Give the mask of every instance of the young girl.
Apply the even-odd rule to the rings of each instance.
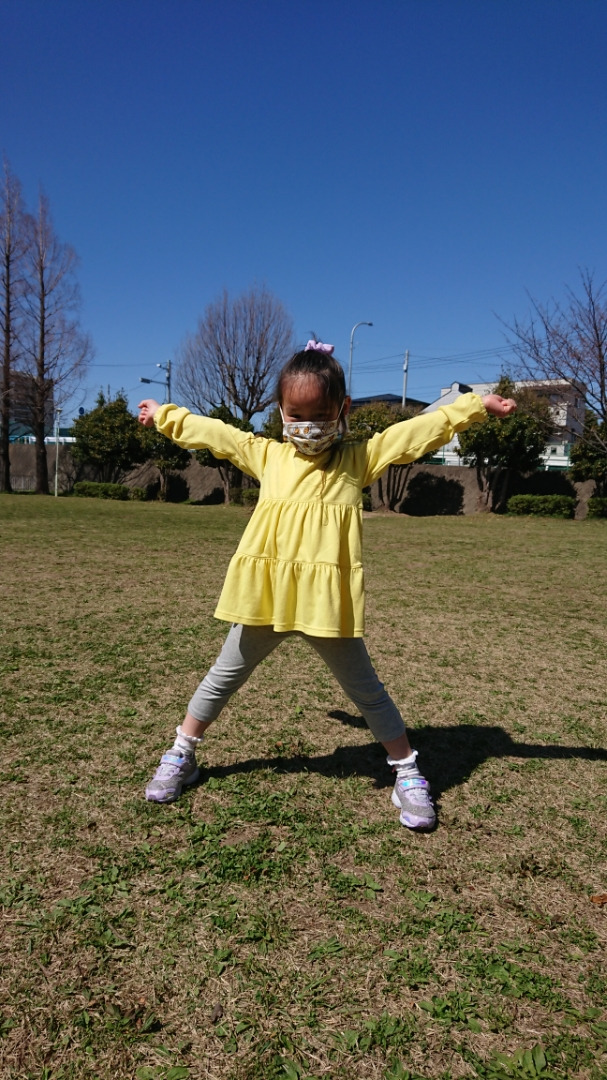
[[[228,569],[215,616],[232,624],[219,658],[195,691],[173,746],[163,757],[155,775],[146,788],[147,800],[170,803],[200,777],[195,755],[206,730],[261,661],[289,635],[300,634],[316,650],[385,748],[396,778],[391,800],[400,810],[400,822],[411,829],[432,829],[437,821],[428,783],[419,770],[399,711],[375,673],[362,638],[364,627],[364,587],[362,562],[362,492],[392,464],[405,464],[451,440],[455,433],[492,415],[505,417],[515,410],[515,403],[492,394],[482,398],[468,392],[451,404],[392,426],[364,442],[343,441],[351,401],[346,392],[343,369],[332,355],[334,347],[311,341],[286,364],[278,377],[277,398],[283,421],[283,443],[241,431],[216,419],[194,415],[186,409],[148,399],[140,402],[139,420],[189,449],[206,448],[260,482],[259,500]]]

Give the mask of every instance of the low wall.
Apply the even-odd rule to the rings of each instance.
[[[371,493],[373,510],[388,510],[413,516],[475,514],[482,508],[479,504],[480,493],[475,469],[465,466],[425,465],[413,464],[402,466],[391,466],[381,479],[372,486]],[[508,496],[516,494],[532,494],[545,495],[556,494],[573,496],[578,499],[575,518],[580,520],[586,517],[588,500],[594,492],[594,481],[573,484],[564,471],[538,471],[526,477],[513,477]]]
[[[171,475],[168,496],[175,501],[187,498],[211,502],[224,502],[224,494],[217,470],[202,466],[193,458],[185,471]],[[98,480],[95,470],[76,461],[72,456],[70,444],[46,444],[50,491],[54,491],[56,463],[57,467],[57,486],[60,494],[68,494],[78,480]],[[11,485],[14,491],[35,491],[35,471],[36,445],[15,443],[10,445]],[[152,487],[158,483],[158,471],[154,466],[147,464],[133,470],[126,478],[126,483],[130,486]]]
[[[85,470],[73,459],[69,445],[60,443],[58,447],[53,444],[46,444],[47,463],[50,489],[54,491],[56,467],[57,466],[58,492],[63,493],[70,491],[77,479],[89,478]],[[34,444],[12,443],[10,449],[11,484],[13,491],[35,491],[36,461],[36,448]]]
[[[372,509],[418,516],[473,514],[479,511],[479,492],[475,469],[463,466],[425,465],[414,464],[402,466],[392,466],[371,488]],[[223,490],[217,469],[202,466],[193,458],[183,473],[174,473],[169,480],[168,499],[174,501],[192,500],[209,503],[224,502]],[[579,499],[575,517],[580,520],[586,516],[588,499],[594,490],[594,481],[573,484],[563,472],[542,472],[514,480],[510,494],[562,494],[575,495]],[[93,470],[74,461],[68,444],[60,444],[58,458],[55,445],[47,445],[50,490],[55,490],[55,464],[58,459],[58,491],[62,494],[69,493],[78,479],[96,479]],[[35,491],[35,446],[31,444],[11,444],[10,451],[12,487],[16,491]],[[158,481],[158,472],[154,466],[147,464],[132,470],[126,481],[130,486],[154,488]]]

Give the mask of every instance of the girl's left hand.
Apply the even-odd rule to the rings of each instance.
[[[516,411],[517,405],[513,399],[506,399],[496,394],[489,394],[482,398],[483,403],[488,413],[494,416],[502,418],[509,416]]]
[[[147,427],[153,427],[153,418],[156,412],[160,407],[157,401],[153,399],[145,399],[138,404],[139,411],[138,421]]]

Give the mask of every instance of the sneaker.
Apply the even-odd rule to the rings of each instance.
[[[436,815],[430,794],[430,786],[427,780],[421,776],[408,776],[404,775],[397,778],[391,797],[392,803],[401,810],[400,815],[401,824],[411,829],[422,830],[432,830],[436,823]]]
[[[145,789],[146,800],[161,803],[169,803],[175,801],[181,793],[183,788],[196,783],[199,778],[200,772],[194,756],[188,757],[170,751],[162,756],[159,766],[154,776]]]

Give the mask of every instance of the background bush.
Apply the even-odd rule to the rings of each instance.
[[[592,518],[607,518],[607,497],[592,496],[588,502],[587,517]]]
[[[120,500],[124,501],[129,499],[129,489],[126,485],[117,483],[85,481],[79,481],[74,486],[74,495],[81,497]]]
[[[557,495],[516,495],[509,499],[507,505],[508,514],[524,515],[547,516],[565,518],[574,518],[577,499],[571,496]]]
[[[249,506],[256,505],[259,497],[259,488],[254,488],[231,487],[230,492],[230,501],[236,505],[242,505]]]

